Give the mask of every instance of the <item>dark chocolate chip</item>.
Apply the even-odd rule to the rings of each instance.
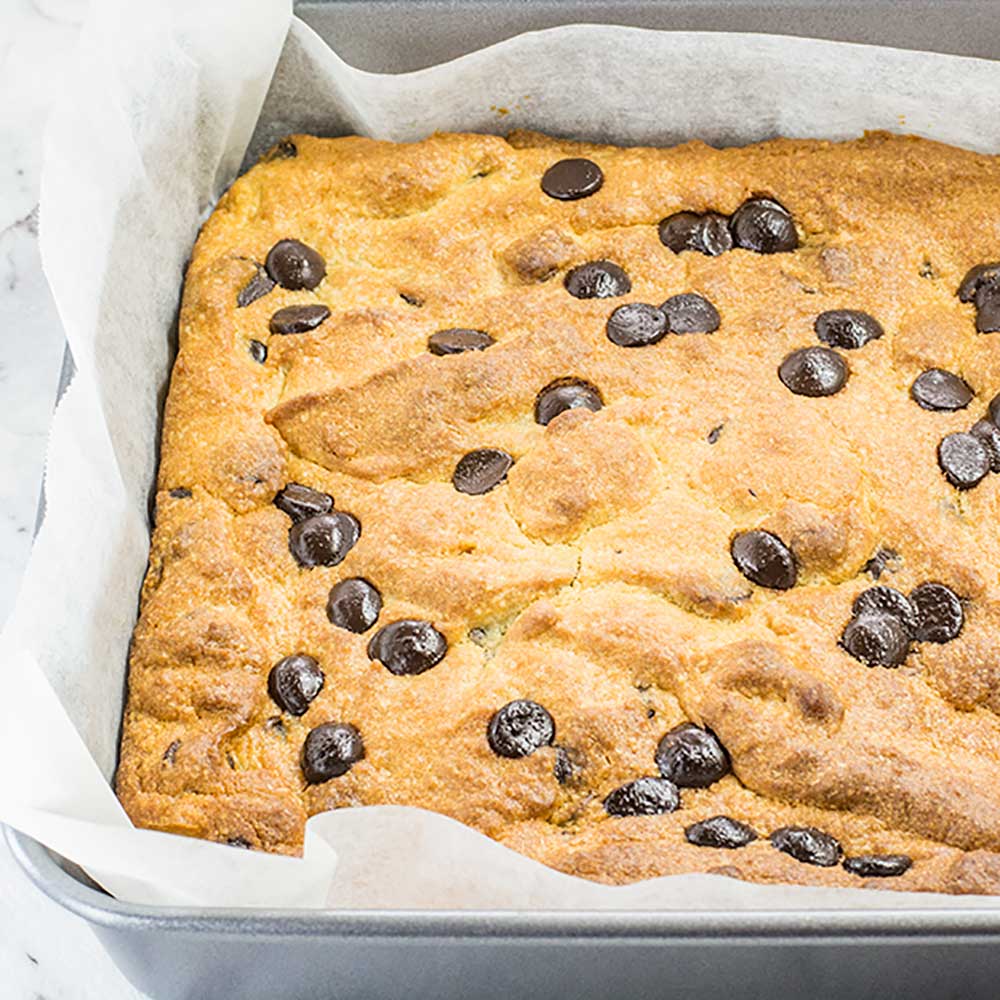
[[[162,758],[163,762],[171,765],[175,762],[176,754],[181,745],[181,740],[173,740],[167,747],[163,754]]]
[[[359,731],[351,724],[330,722],[318,726],[310,731],[304,743],[301,758],[301,768],[308,784],[318,784],[347,773],[354,763],[365,757],[364,745]]]
[[[192,491],[187,488],[182,487],[169,490],[169,497],[176,499],[185,499],[193,497]]]
[[[256,265],[256,270],[254,275],[244,287],[237,293],[237,308],[243,308],[272,291],[276,283],[261,265]]]
[[[446,638],[429,621],[412,619],[400,619],[379,629],[368,643],[367,651],[370,659],[379,661],[394,675],[413,675],[420,674],[441,662],[448,649]]]
[[[625,271],[615,263],[605,260],[599,260],[586,263],[569,271],[564,280],[564,286],[570,294],[577,298],[583,299],[616,297],[627,294],[631,289],[631,282]]]
[[[327,604],[327,615],[330,622],[336,626],[358,634],[365,632],[376,623],[382,607],[381,593],[368,581],[362,578],[349,578],[339,582],[330,591]]]
[[[1000,284],[1000,262],[977,264],[967,272],[957,292],[960,302],[973,302],[978,291],[985,286]]]
[[[891,854],[893,855],[867,855],[845,858],[842,867],[851,874],[861,877],[871,878],[894,877],[903,875],[912,865],[912,859],[908,856]]]
[[[640,347],[656,343],[664,337],[667,331],[667,320],[665,314],[657,307],[644,303],[630,303],[618,307],[612,312],[606,323],[606,333],[609,340],[618,346],[625,347]]]
[[[707,441],[710,445],[714,445],[719,439],[724,428],[724,425],[718,425],[710,431],[707,437]]]
[[[915,610],[906,595],[893,588],[883,585],[869,588],[859,594],[852,606],[852,613],[856,616],[868,614],[887,614],[897,618],[909,634],[915,633],[917,625]]]
[[[888,570],[895,573],[895,566],[900,560],[898,553],[891,549],[881,547],[866,563],[862,571],[877,581]]]
[[[1000,426],[1000,393],[991,400],[988,408],[989,418],[992,422],[998,426]]]
[[[581,408],[597,411],[603,407],[603,401],[600,391],[592,384],[584,380],[571,377],[565,377],[553,381],[541,390],[536,399],[534,413],[536,422],[545,426],[558,415],[567,410]]]
[[[544,193],[550,197],[561,200],[577,200],[594,194],[602,187],[604,179],[603,173],[598,165],[590,160],[582,158],[570,158],[559,161],[548,168],[542,177],[541,186]]]
[[[1000,331],[1000,285],[994,284],[988,284],[980,287],[975,296],[976,316],[976,328],[979,333],[990,333]]]
[[[680,253],[688,250],[696,251],[709,256],[715,256],[732,249],[733,245],[732,235],[729,229],[729,218],[713,212],[701,213],[682,211],[664,218],[658,225],[659,238],[662,244],[676,253]]]
[[[662,737],[655,752],[655,762],[662,777],[669,779],[679,787],[705,788],[716,782],[729,773],[731,766],[727,752],[713,732],[691,723],[684,723],[675,727]]]
[[[299,334],[313,330],[325,321],[330,315],[330,309],[324,304],[302,304],[284,307],[273,314],[269,324],[269,328],[272,334],[281,335]]]
[[[814,328],[819,340],[834,348],[847,349],[859,349],[872,340],[880,338],[885,334],[882,326],[876,319],[866,312],[848,309],[839,309],[822,312],[815,320]]]
[[[251,339],[248,344],[248,348],[250,355],[254,361],[260,364],[265,363],[268,355],[267,345],[255,339]]]
[[[920,585],[910,593],[909,598],[916,612],[917,619],[916,640],[923,642],[946,643],[955,639],[960,635],[964,625],[964,613],[961,600],[950,588],[940,583],[929,582]]]
[[[1000,428],[992,420],[982,419],[972,426],[970,433],[981,441],[989,454],[991,471],[995,473],[1000,473]]]
[[[356,518],[345,512],[334,511],[307,518],[293,524],[289,531],[289,549],[300,566],[307,567],[338,565],[355,545],[360,535],[360,525]]]
[[[834,351],[824,347],[810,347],[797,350],[788,355],[779,367],[779,376],[783,384],[795,394],[814,398],[834,395],[842,389],[848,380],[849,370],[846,361]]]
[[[293,140],[289,138],[284,138],[271,147],[262,157],[262,161],[266,162],[297,157],[298,153],[297,147]]]
[[[916,378],[911,387],[910,395],[922,408],[932,411],[955,411],[967,407],[974,397],[974,393],[970,386],[960,377],[945,370],[935,368],[926,370]]]
[[[299,716],[304,714],[313,700],[317,697],[324,685],[324,674],[318,663],[313,657],[303,654],[297,654],[283,658],[274,665],[268,676],[268,692],[272,700],[284,711],[292,715]]]
[[[684,830],[687,841],[697,846],[728,849],[740,848],[758,839],[758,835],[750,826],[724,815],[718,815],[689,826]]]
[[[428,348],[431,354],[440,356],[457,354],[469,351],[481,351],[495,343],[494,338],[489,334],[483,331],[471,329],[455,328],[438,331],[428,338]]]
[[[797,566],[793,553],[775,534],[762,530],[750,530],[736,535],[731,544],[731,556],[738,570],[752,582],[771,589],[786,590],[794,586],[797,580]]]
[[[270,277],[282,287],[290,290],[315,289],[326,275],[325,260],[316,250],[297,240],[284,238],[273,246],[266,257],[265,266]]]
[[[720,316],[713,304],[703,297],[694,293],[683,293],[668,298],[660,307],[666,317],[669,333],[677,334],[711,333],[719,329],[720,323]]]
[[[577,776],[581,769],[581,765],[568,750],[563,747],[556,747],[556,758],[553,768],[553,776],[560,785],[570,784]]]
[[[774,847],[801,862],[824,867],[831,867],[837,865],[843,854],[840,843],[833,837],[815,828],[787,826],[777,829],[770,835],[770,841]]]
[[[327,494],[298,483],[293,482],[287,484],[277,493],[273,502],[276,507],[289,516],[296,522],[321,514],[327,513],[333,508],[334,502],[333,497]]]
[[[231,837],[226,839],[226,844],[229,846],[247,850],[251,849],[251,843],[242,837]]]
[[[659,815],[676,810],[681,803],[677,787],[670,781],[664,778],[642,777],[619,787],[610,793],[604,800],[604,808],[609,815],[618,817]]]
[[[899,667],[905,660],[910,650],[910,634],[901,620],[892,614],[866,613],[853,618],[846,627],[841,638],[841,645],[852,657],[870,667],[879,666],[889,668]]]
[[[400,296],[406,303],[414,307],[419,308],[424,305],[424,300],[410,293],[400,291]]]
[[[542,747],[551,745],[555,737],[555,724],[549,712],[542,706],[534,701],[522,699],[509,702],[493,714],[487,726],[487,740],[492,751],[499,756],[514,759],[527,757]]]
[[[514,462],[513,457],[501,449],[488,448],[475,450],[464,455],[456,465],[452,478],[453,487],[459,492],[471,495],[483,495],[505,480],[508,472]]]
[[[764,254],[793,251],[798,247],[798,238],[792,216],[782,205],[770,198],[759,197],[746,200],[731,217],[730,228],[734,242],[737,247]]]
[[[947,435],[938,445],[938,464],[950,484],[960,490],[970,489],[978,485],[991,470],[991,458],[986,446],[980,437],[967,432],[957,432]]]

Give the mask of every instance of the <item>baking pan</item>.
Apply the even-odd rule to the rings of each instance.
[[[996,998],[1000,990],[1000,902],[996,910],[944,909],[697,912],[279,911],[192,910],[123,904],[107,895],[76,868],[25,835],[6,830],[7,843],[29,878],[52,900],[86,920],[126,977],[154,1000],[301,1000],[342,998],[463,1000],[519,997],[550,998],[787,997],[826,1000],[860,997]],[[875,0],[842,3],[831,0],[607,0],[314,0],[296,4],[297,13],[354,65],[376,72],[404,71],[446,60],[527,30],[586,20],[676,30],[763,31],[1000,58],[1000,34],[988,30],[1000,7],[998,0]],[[63,381],[71,376],[72,362],[67,354]]]

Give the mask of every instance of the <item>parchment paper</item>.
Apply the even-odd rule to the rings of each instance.
[[[142,17],[125,0],[96,0],[48,131],[42,185],[41,232],[43,261],[78,370],[53,419],[46,474],[47,509],[14,614],[0,641],[4,696],[0,701],[0,820],[25,831],[80,865],[117,897],[134,902],[224,906],[761,909],[883,907],[914,909],[956,905],[954,898],[865,891],[752,886],[713,876],[679,876],[611,889],[555,873],[444,817],[403,806],[342,810],[309,821],[304,861],[278,857],[132,828],[111,791],[129,639],[148,550],[148,498],[154,478],[159,403],[168,375],[183,266],[200,222],[242,163],[287,132],[362,133],[398,140],[417,139],[436,129],[504,132],[518,126],[589,139],[666,144],[696,136],[719,145],[745,143],[777,135],[842,138],[873,128],[912,132],[987,152],[1000,150],[1000,64],[956,57],[769,36],[654,32],[618,27],[574,26],[525,35],[444,65],[401,76],[378,76],[351,69],[291,13],[289,0],[170,0],[143,6]],[[961,907],[1000,907],[1000,900],[964,898]]]

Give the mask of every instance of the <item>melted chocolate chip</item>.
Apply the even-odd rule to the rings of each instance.
[[[703,297],[694,293],[683,293],[668,298],[660,307],[666,317],[669,333],[681,335],[685,334],[712,333],[720,328],[720,316],[713,304]]]
[[[360,525],[356,518],[345,512],[333,511],[304,519],[293,524],[289,531],[289,549],[300,566],[309,568],[317,566],[334,566],[340,564],[360,537]]]
[[[872,340],[882,338],[884,331],[880,323],[868,313],[862,311],[846,309],[824,311],[815,319],[814,328],[819,340],[834,348],[847,349],[859,349]]]
[[[162,756],[162,761],[167,764],[171,765],[175,762],[176,754],[181,745],[181,740],[173,740],[167,747]]]
[[[731,555],[738,570],[752,582],[771,589],[786,590],[794,586],[797,580],[797,566],[792,552],[775,534],[761,530],[750,530],[736,535],[731,544]]]
[[[823,347],[810,347],[797,350],[788,355],[779,367],[779,376],[783,384],[795,394],[814,398],[834,395],[842,389],[848,380],[849,371],[846,361],[834,351]]]
[[[677,787],[670,781],[665,778],[643,777],[619,787],[610,793],[604,800],[604,808],[609,815],[618,817],[659,815],[676,810],[681,803]]]
[[[879,666],[889,668],[899,667],[905,660],[910,650],[910,635],[902,621],[894,615],[885,613],[866,613],[853,618],[846,627],[841,638],[841,645],[852,657],[870,667]]]
[[[326,274],[325,261],[317,251],[298,240],[284,239],[275,244],[268,253],[265,264],[268,274],[276,283],[289,290],[311,290],[318,286]]]
[[[254,275],[244,287],[237,293],[237,308],[244,308],[273,290],[275,282],[261,265],[256,265],[256,270]]]
[[[362,578],[350,578],[338,582],[330,591],[327,604],[327,615],[330,622],[336,626],[358,634],[365,632],[375,624],[382,609],[382,600],[380,592],[368,581]]]
[[[960,302],[974,302],[977,293],[983,287],[1000,283],[1000,262],[978,264],[967,272],[957,292]]]
[[[599,260],[586,263],[569,271],[564,280],[564,286],[572,296],[582,299],[617,297],[628,293],[631,289],[631,282],[625,271],[615,263],[605,260]]]
[[[277,493],[273,502],[276,507],[289,516],[296,522],[321,514],[327,513],[332,509],[334,504],[333,497],[327,494],[298,483],[293,482],[287,484]]]
[[[960,635],[964,625],[964,613],[961,600],[949,587],[939,583],[930,582],[922,584],[913,590],[908,597],[916,612],[917,622],[915,637],[920,642],[946,643],[955,639]]]
[[[824,867],[831,867],[837,865],[843,854],[840,843],[830,835],[811,827],[797,827],[787,826],[774,831],[769,838],[774,847],[801,862]]]
[[[734,849],[742,847],[758,839],[758,835],[750,826],[724,815],[718,815],[689,826],[684,830],[687,841],[697,846],[727,849]]]
[[[367,653],[370,659],[379,661],[392,673],[398,676],[420,674],[440,663],[447,651],[447,640],[429,621],[402,618],[379,629],[368,643]]]
[[[557,162],[546,170],[541,181],[541,188],[547,196],[560,200],[577,200],[594,194],[603,186],[604,176],[599,166],[590,160],[582,158],[569,158]]]
[[[464,455],[456,465],[452,478],[452,483],[457,491],[471,495],[483,495],[505,480],[508,472],[514,462],[513,457],[501,449],[488,448],[475,450]]]
[[[655,762],[662,777],[670,779],[676,786],[703,788],[713,784],[729,773],[731,768],[728,754],[713,732],[691,723],[684,723],[675,727],[662,737],[655,752]]]
[[[982,419],[972,426],[970,433],[981,441],[989,455],[991,472],[1000,473],[1000,428],[992,420]]]
[[[868,855],[845,858],[842,867],[851,874],[861,877],[871,878],[894,877],[903,875],[912,865],[912,859],[906,855]]]
[[[457,354],[475,350],[479,351],[484,350],[496,342],[490,334],[479,330],[459,328],[440,330],[428,338],[428,348],[431,353],[438,356]]]
[[[527,757],[542,747],[551,745],[555,737],[555,724],[549,712],[537,702],[522,699],[509,702],[493,714],[487,727],[487,739],[490,747],[497,756],[514,759]]]
[[[269,324],[269,328],[272,334],[281,335],[299,334],[313,330],[323,323],[330,315],[330,309],[324,304],[302,304],[284,307],[273,314]]]
[[[967,407],[974,397],[974,393],[970,386],[960,377],[944,370],[935,368],[924,371],[912,384],[910,394],[912,399],[925,409],[932,411],[955,411]]]
[[[364,758],[365,751],[360,732],[351,724],[330,722],[318,726],[310,731],[304,743],[301,756],[301,767],[306,781],[310,784],[319,784],[347,773],[356,762]]]
[[[268,355],[268,350],[265,344],[255,339],[251,339],[248,344],[248,348],[251,358],[256,362],[260,364],[265,363]]]
[[[735,246],[755,252],[765,254],[794,251],[798,246],[798,237],[791,214],[774,199],[759,197],[747,200],[736,211],[729,222]]]
[[[169,490],[169,497],[176,499],[185,499],[193,497],[192,491],[187,488],[182,487]]]
[[[662,244],[678,254],[687,250],[694,251],[710,256],[717,256],[733,248],[733,241],[729,226],[729,219],[725,216],[710,212],[704,214],[686,211],[682,211],[664,218],[658,225],[659,238]]]
[[[603,400],[600,391],[590,383],[584,380],[571,377],[564,377],[551,382],[540,391],[536,399],[534,413],[536,422],[542,425],[546,425],[559,414],[570,409],[584,408],[593,411],[599,411],[603,406]]]
[[[898,553],[891,549],[881,547],[866,563],[862,571],[870,576],[876,581],[880,579],[884,572],[888,569],[895,573],[893,565],[900,561]]]
[[[860,593],[853,603],[851,612],[856,616],[871,614],[887,614],[897,618],[909,634],[915,633],[917,625],[916,613],[909,599],[896,589],[883,585],[869,588]]]
[[[272,700],[284,711],[292,715],[302,716],[323,688],[325,676],[317,661],[313,657],[303,654],[296,654],[284,658],[274,665],[268,676],[268,692]]]
[[[664,337],[667,331],[667,318],[660,308],[644,303],[631,303],[617,307],[611,314],[606,325],[606,333],[609,340],[618,346],[625,347],[640,347],[656,343]]]
[[[947,435],[940,443],[938,449],[938,464],[950,484],[960,490],[971,489],[978,485],[990,471],[991,465],[990,455],[985,444],[978,436],[965,432],[957,432]]]

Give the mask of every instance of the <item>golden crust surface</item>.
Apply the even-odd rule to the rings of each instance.
[[[438,135],[412,145],[293,136],[297,156],[264,160],[233,185],[201,232],[186,278],[177,357],[166,408],[152,549],[133,646],[117,793],[138,825],[295,854],[308,816],[334,807],[394,803],[439,810],[557,869],[604,882],[625,882],[668,873],[714,871],[756,881],[998,894],[1000,886],[1000,475],[960,494],[939,473],[935,449],[945,433],[968,429],[1000,387],[1000,334],[976,334],[973,309],[954,294],[969,267],[1000,256],[1000,160],[916,139],[875,134],[847,143],[777,140],[742,149],[597,147],[526,135]],[[837,646],[855,597],[873,582],[863,569],[879,549],[899,554],[881,581],[906,592],[929,579],[948,585],[965,600],[966,627],[953,643],[919,643],[900,669],[867,668]],[[706,789],[681,789],[681,809],[663,816],[610,817],[601,802],[618,785],[655,772],[654,751],[663,733],[684,720],[712,728],[731,755],[733,772]],[[794,215],[801,246],[793,253],[674,254],[658,241],[657,222],[677,210],[732,212],[750,195],[773,195]],[[368,638],[331,625],[325,607],[331,586],[350,576],[372,580],[385,600],[378,625],[406,617],[431,620],[449,641],[444,661],[419,676],[394,676],[366,654]],[[875,315],[886,335],[852,352],[846,389],[821,400],[790,394],[776,374],[789,351],[816,344],[815,316],[842,307]],[[272,501],[289,481],[329,493],[363,525],[360,540],[338,567],[300,568],[288,550],[289,519]],[[604,334],[609,312],[624,301],[658,303],[680,292],[699,292],[718,308],[722,325],[713,335],[670,336],[639,350],[617,348]],[[771,847],[765,834],[784,825],[815,826],[838,838],[848,854],[906,853],[915,863],[903,877],[877,881],[799,862]],[[236,298],[278,239],[301,239],[325,258],[327,277],[314,291],[275,289],[241,309]],[[735,569],[728,546],[735,533],[758,527],[782,537],[799,559],[799,584],[783,592],[754,587]],[[516,761],[491,753],[485,730],[494,711],[518,697],[542,703],[556,721],[556,742]],[[363,736],[366,754],[343,777],[307,786],[299,762],[307,731],[327,721],[350,722]],[[267,674],[280,658],[302,652],[321,663],[326,684],[301,718],[282,713],[268,695]],[[461,455],[480,447],[503,448],[516,459],[506,482],[481,497],[456,492],[450,478]],[[541,192],[541,174],[562,156],[588,156],[602,167],[605,185],[590,198],[561,202]],[[913,378],[931,366],[959,373],[977,393],[968,411],[926,412],[908,396]],[[604,409],[563,413],[544,428],[532,418],[538,390],[565,375],[599,386]],[[604,258],[623,267],[633,290],[620,299],[573,299],[562,284],[568,268]],[[684,827],[719,813],[750,823],[763,837],[738,851],[688,844]],[[497,342],[487,350],[440,358],[427,353],[428,335],[454,326],[488,331]],[[269,336],[269,318],[281,306],[324,302],[331,316],[312,332]],[[250,340],[268,344],[264,364],[250,357]]]

